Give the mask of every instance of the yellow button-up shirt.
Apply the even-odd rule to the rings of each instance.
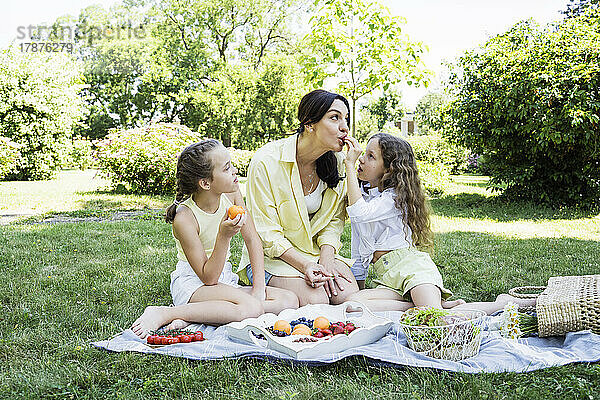
[[[333,246],[336,252],[336,258],[351,266],[353,261],[337,254],[342,244],[340,239],[344,228],[346,213],[346,179],[341,180],[336,187],[324,190],[321,207],[310,219],[307,211],[296,158],[296,150],[297,134],[267,144],[257,151],[250,162],[246,187],[246,204],[255,224],[258,233],[262,240],[265,257],[264,262],[266,271],[276,276],[301,277],[301,273],[278,257],[292,247],[309,260],[318,261],[320,253],[320,247],[326,244]],[[242,279],[248,281],[243,270],[250,263],[247,250],[244,245],[238,270]],[[345,174],[344,156],[341,152],[336,154],[340,174]]]

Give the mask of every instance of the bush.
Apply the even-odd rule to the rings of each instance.
[[[443,119],[443,111],[447,101],[444,95],[438,92],[429,92],[420,99],[415,110],[415,123],[420,133],[427,134],[433,133],[444,128]]]
[[[356,123],[356,138],[362,143],[366,143],[369,138],[373,135],[379,132],[377,121],[376,117],[369,112],[367,108],[362,108],[360,117]]]
[[[15,170],[8,175],[8,179],[34,180],[50,178],[64,161],[65,151],[72,136],[74,126],[84,114],[83,102],[79,95],[82,85],[78,64],[67,54],[58,54],[48,55],[23,53],[13,48],[0,51],[0,117],[0,134],[21,145],[21,156],[17,161]]]
[[[432,197],[439,197],[444,193],[450,180],[450,175],[447,167],[440,163],[434,164],[422,161],[417,161],[417,165],[419,170],[419,175],[426,191]]]
[[[20,157],[20,153],[19,148],[23,147],[18,144],[9,140],[9,139],[4,137],[0,137],[0,179],[2,179],[9,174],[14,172],[16,167],[18,158]]]
[[[456,174],[465,171],[467,167],[467,160],[470,152],[463,147],[455,144],[451,144],[448,140],[438,133],[432,133],[434,134],[409,136],[405,138],[412,145],[416,159],[431,164],[442,164],[447,168],[450,173]]]
[[[491,39],[480,48],[466,53],[461,57],[451,78],[453,99],[447,108],[452,125],[448,133],[454,141],[485,157],[485,165],[491,176],[490,184],[503,189],[508,198],[520,198],[556,205],[593,205],[600,197],[600,128],[600,47],[600,10],[595,9],[581,16],[567,19],[541,29],[530,21],[517,24],[507,32]]]
[[[241,176],[246,177],[247,175],[248,166],[255,152],[248,150],[243,150],[232,148],[228,148],[231,156],[231,161],[233,165],[238,171],[238,175]]]
[[[124,185],[126,190],[136,193],[159,194],[174,193],[176,185],[176,172],[177,158],[182,149],[191,144],[203,140],[199,134],[182,125],[162,123],[143,127],[124,130],[112,130],[104,140],[96,142],[99,165],[103,172],[112,182],[114,186]]]
[[[74,139],[70,148],[69,154],[68,165],[70,167],[76,167],[82,170],[89,168],[94,164],[93,152],[92,147],[92,142],[88,140],[84,139]]]

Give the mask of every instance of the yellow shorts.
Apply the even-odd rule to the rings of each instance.
[[[429,255],[414,248],[403,248],[394,250],[380,257],[375,264],[370,264],[376,277],[372,280],[381,286],[394,290],[403,296],[405,300],[411,301],[410,294],[410,290],[415,287],[422,284],[434,284],[440,289],[442,299],[446,299],[452,296],[451,292],[444,288],[441,274]]]

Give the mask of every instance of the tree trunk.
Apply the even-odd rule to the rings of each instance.
[[[357,122],[356,113],[356,99],[354,98],[352,98],[352,112],[351,116],[352,130],[352,136],[355,137],[356,137],[356,120]]]

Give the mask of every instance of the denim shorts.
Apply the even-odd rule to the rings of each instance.
[[[246,268],[246,274],[251,284],[253,283],[252,274],[252,269],[250,263]],[[273,275],[268,272],[265,269],[265,285],[269,285],[268,284]]]

